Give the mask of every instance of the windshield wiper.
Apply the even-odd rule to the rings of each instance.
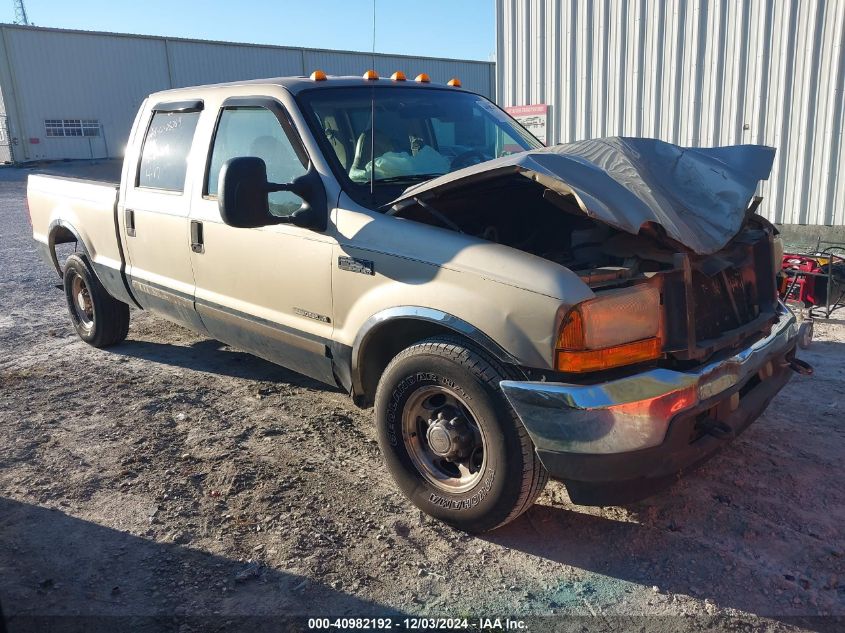
[[[420,182],[432,179],[444,175],[441,173],[432,173],[428,174],[412,174],[383,178],[375,179],[374,183],[384,183],[389,184],[393,183]]]

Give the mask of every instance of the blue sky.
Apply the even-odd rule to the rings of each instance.
[[[370,51],[372,47],[372,0],[207,0],[203,2],[164,0],[145,0],[141,2],[128,2],[121,0],[24,0],[30,22],[38,26],[123,32],[269,44]],[[376,0],[376,52],[488,60],[494,60],[495,48],[494,0]],[[0,22],[12,23],[14,17],[13,0],[0,0]]]

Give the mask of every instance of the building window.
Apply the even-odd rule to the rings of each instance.
[[[100,124],[98,120],[82,120],[81,123],[83,136],[88,137],[96,137],[100,135]]]
[[[46,137],[96,137],[100,136],[100,121],[92,119],[46,119],[45,123]]]
[[[62,120],[54,119],[49,119],[45,121],[46,133],[46,137],[60,137],[64,136],[63,124]]]

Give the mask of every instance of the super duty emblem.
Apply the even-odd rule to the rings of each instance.
[[[338,265],[339,269],[368,275],[374,275],[374,262],[367,260],[344,256],[340,256],[338,259]]]

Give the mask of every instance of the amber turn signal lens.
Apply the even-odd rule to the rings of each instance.
[[[579,350],[585,348],[585,337],[583,325],[583,318],[579,309],[576,307],[567,313],[564,321],[561,325],[558,337],[556,348],[564,350]]]
[[[311,73],[310,78],[313,81],[324,81],[328,78],[324,71],[318,69]]]
[[[461,87],[461,81],[457,78],[451,78],[447,83],[448,86],[455,87]]]
[[[578,350],[556,349],[556,369],[563,372],[574,373],[580,373],[604,370],[608,369],[656,359],[661,356],[661,341],[657,337],[601,349],[593,350]]]
[[[427,83],[431,82],[430,81],[430,77],[425,73],[420,73],[422,74],[417,75],[415,79],[416,82]]]
[[[364,73],[363,78],[363,79],[368,80],[375,80],[379,79],[379,76],[375,70],[369,70]]]
[[[391,79],[395,81],[404,81],[407,79],[406,78],[405,74],[401,71],[396,71],[391,75]]]

